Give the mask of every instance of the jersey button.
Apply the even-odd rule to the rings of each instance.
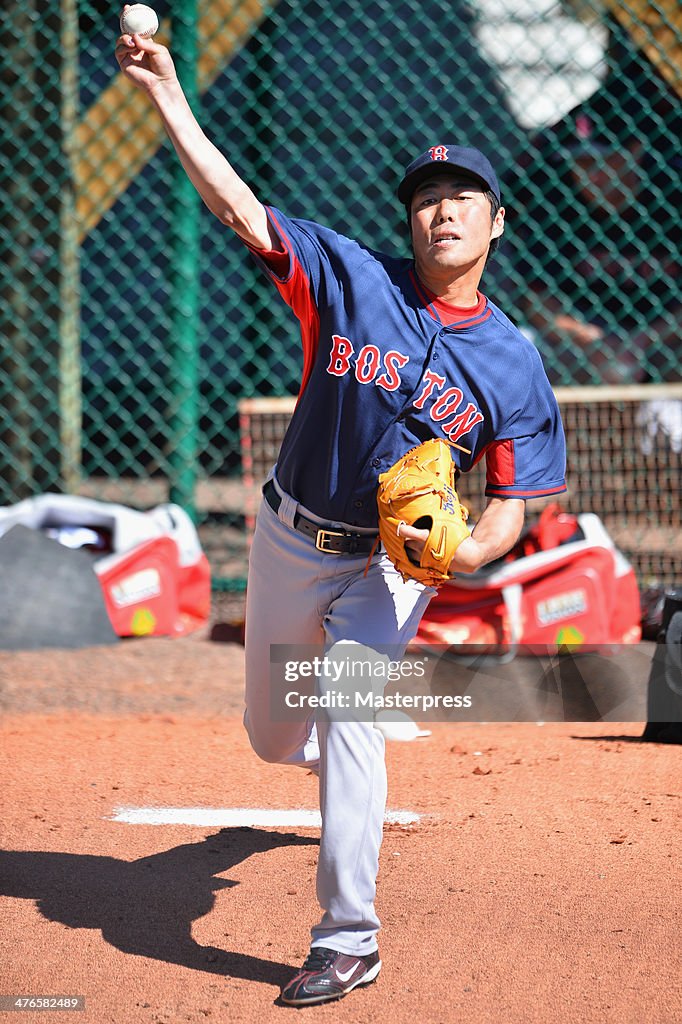
[[[380,466],[382,461],[378,458],[374,458],[372,461],[372,466],[376,468]]]
[[[432,356],[432,361],[434,361],[438,360],[439,356],[439,355],[436,351]]]
[[[354,503],[354,507],[358,509],[360,509],[364,507],[364,502],[361,500],[356,500]]]

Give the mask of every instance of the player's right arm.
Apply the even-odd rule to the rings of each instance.
[[[118,39],[115,52],[121,71],[140,89],[148,95],[161,117],[168,135],[185,170],[209,210],[250,245],[260,251],[279,247],[276,236],[271,232],[265,208],[223,155],[207,138],[193,114],[178,80],[174,64],[168,49],[150,39],[135,36],[123,35]]]

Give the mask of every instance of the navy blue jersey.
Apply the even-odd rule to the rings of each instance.
[[[298,402],[276,463],[278,482],[300,503],[323,518],[365,527],[377,526],[376,492],[378,476],[410,448],[431,437],[443,437],[458,445],[451,450],[458,470],[465,473],[485,455],[487,475],[486,496],[531,499],[565,491],[565,441],[557,404],[536,349],[495,305],[483,297],[470,316],[446,327],[432,298],[416,278],[413,261],[383,255],[314,222],[290,219],[270,207],[267,213],[290,259],[283,261],[265,253],[253,253],[300,321],[304,356],[303,379]]]

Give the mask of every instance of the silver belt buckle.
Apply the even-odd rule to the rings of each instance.
[[[338,531],[319,529],[317,533],[315,544],[317,550],[322,552],[340,554],[340,552],[334,552],[327,546],[330,542],[329,538],[336,537],[344,537],[345,533],[342,531]]]

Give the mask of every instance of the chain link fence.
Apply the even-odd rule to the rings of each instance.
[[[157,3],[161,41],[169,42],[197,115],[207,133],[264,201],[363,239],[372,248],[409,254],[404,214],[393,194],[402,169],[414,155],[443,140],[460,139],[491,154],[501,177],[508,224],[503,245],[484,277],[484,288],[537,344],[555,386],[680,382],[678,213],[680,202],[682,15],[677,0],[487,0],[441,4],[408,0],[349,0],[340,6],[309,0],[168,0]],[[238,403],[245,397],[296,394],[301,370],[299,327],[234,237],[204,209],[188,185],[151,107],[120,75],[113,55],[118,13],[105,0],[30,0],[0,13],[2,167],[0,237],[0,505],[52,489],[146,506],[171,498],[196,517],[218,587],[243,586],[245,541]],[[674,428],[668,437],[674,457],[680,458]]]

